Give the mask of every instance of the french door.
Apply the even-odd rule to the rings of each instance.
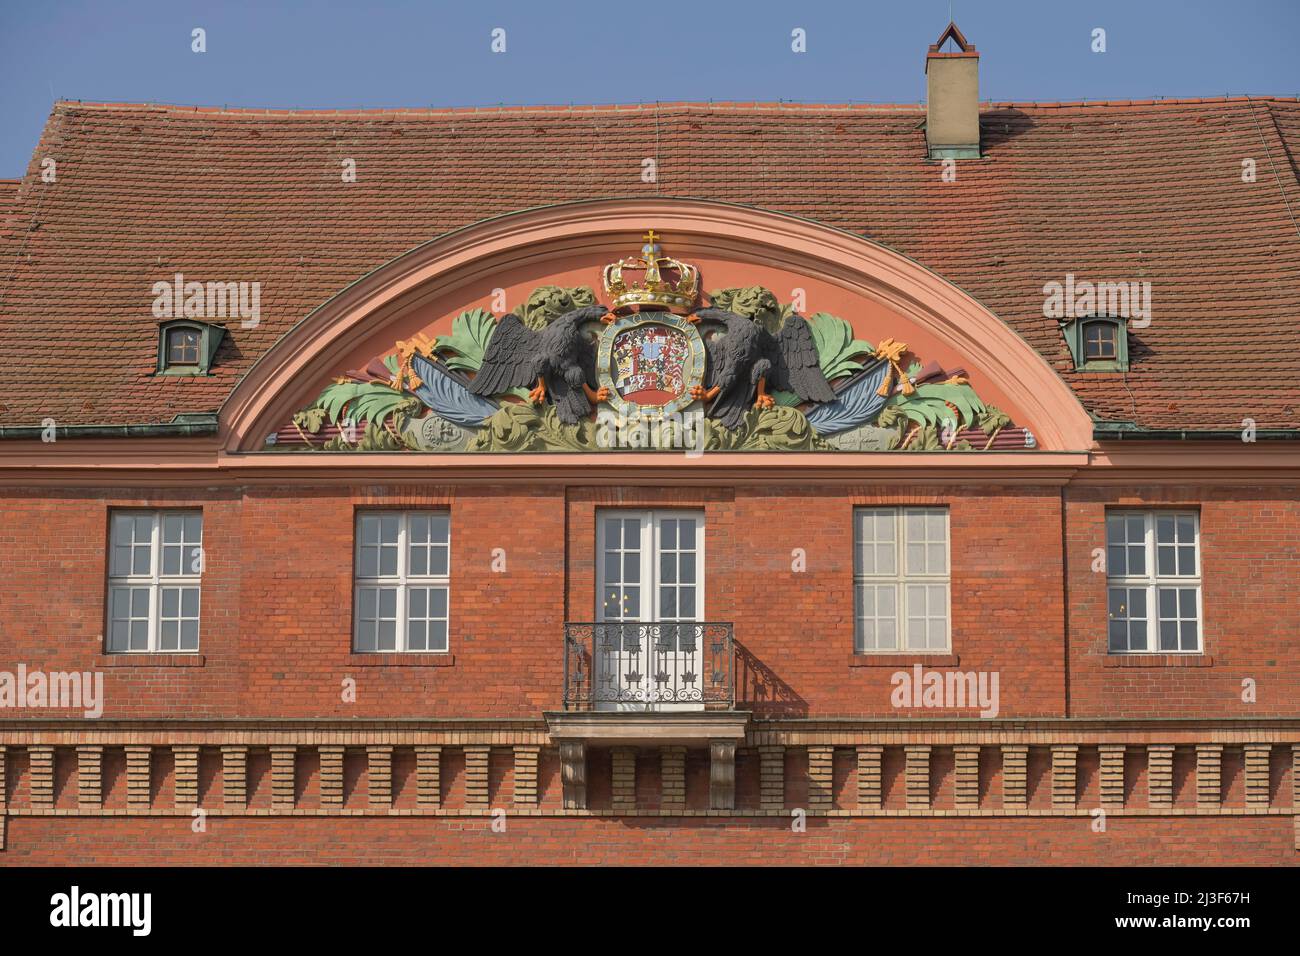
[[[702,512],[601,510],[598,517],[597,631],[594,649],[593,689],[598,710],[694,710],[704,708],[703,637],[697,623],[704,620],[704,521]]]

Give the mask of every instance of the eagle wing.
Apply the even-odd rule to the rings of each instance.
[[[835,394],[821,370],[817,348],[808,322],[798,313],[791,313],[775,338],[775,347],[772,351],[773,365],[773,385],[778,389],[795,393],[802,401],[819,402],[829,402],[835,399]]]
[[[497,395],[514,388],[534,385],[538,376],[539,334],[528,329],[517,315],[511,313],[500,319],[488,344],[480,369],[470,385],[470,391],[477,395]]]

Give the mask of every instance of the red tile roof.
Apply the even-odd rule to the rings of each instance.
[[[808,217],[883,242],[942,274],[980,299],[1044,355],[1097,416],[1157,428],[1236,428],[1248,416],[1261,428],[1300,428],[1300,100],[1229,98],[1072,104],[985,104],[981,113],[985,159],[961,162],[958,183],[945,183],[924,156],[923,108],[915,105],[667,104],[636,106],[292,112],[120,104],[57,103],[17,194],[0,181],[0,425],[166,422],[179,413],[215,411],[247,368],[287,329],[347,284],[418,243],[486,217],[563,200],[660,194],[734,201]],[[173,273],[261,281],[262,325],[249,331],[233,323],[211,377],[155,377],[157,327],[148,288]],[[1056,322],[1042,316],[1044,282],[1079,279],[1151,281],[1154,319],[1133,335],[1128,373],[1075,373]],[[349,156],[365,172],[354,187],[337,189],[340,161]],[[658,154],[658,184],[640,182],[641,158]],[[41,183],[41,158],[57,158],[57,187]],[[1242,183],[1244,159],[1255,159],[1257,182]]]

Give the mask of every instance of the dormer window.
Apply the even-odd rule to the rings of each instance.
[[[1091,316],[1062,322],[1061,328],[1075,365],[1075,369],[1081,371],[1126,371],[1128,366],[1127,332],[1124,318],[1107,316]]]
[[[174,320],[161,323],[158,356],[158,374],[185,375],[207,375],[226,331],[223,326],[189,320]]]

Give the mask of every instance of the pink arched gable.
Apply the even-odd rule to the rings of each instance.
[[[220,411],[223,446],[228,453],[260,449],[265,435],[311,401],[334,376],[393,349],[394,343],[422,330],[431,335],[448,333],[454,316],[471,307],[490,308],[499,288],[511,309],[540,284],[593,286],[600,295],[600,271],[606,262],[636,253],[646,228],[660,233],[665,253],[700,267],[704,290],[763,284],[785,302],[804,289],[807,313],[827,311],[852,322],[856,335],[874,343],[888,337],[904,342],[924,362],[937,361],[947,370],[964,368],[979,395],[1032,431],[1044,451],[1077,451],[1091,447],[1091,423],[1076,397],[1037,352],[977,301],[923,266],[873,242],[814,222],[744,206],[696,200],[604,200],[556,205],[487,220],[424,244],[355,282],[300,322],[255,364]]]

